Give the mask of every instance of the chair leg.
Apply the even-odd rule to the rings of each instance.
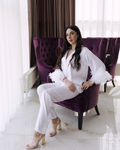
[[[113,81],[112,79],[112,83],[115,88],[115,86],[114,79]]]
[[[97,105],[96,104],[95,109],[97,113],[97,115],[100,115]]]
[[[104,92],[106,92],[107,83],[105,83],[104,86]]]
[[[78,113],[78,129],[81,130],[82,128],[83,117],[83,113]]]

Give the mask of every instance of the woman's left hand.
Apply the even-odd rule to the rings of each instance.
[[[82,86],[82,90],[86,90],[91,86],[93,85],[92,81],[85,81],[87,82],[83,82]]]

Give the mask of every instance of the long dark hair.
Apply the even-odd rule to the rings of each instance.
[[[72,56],[71,60],[70,61],[72,67],[75,68],[76,68],[77,72],[79,70],[81,65],[80,62],[80,55],[82,47],[83,44],[84,46],[82,38],[81,33],[78,27],[74,25],[70,26],[69,26],[65,29],[64,34],[63,48],[59,57],[58,58],[56,66],[56,68],[58,68],[62,70],[61,67],[61,60],[62,58],[65,54],[71,47],[71,44],[67,41],[66,36],[66,32],[69,27],[70,29],[76,31],[78,35],[77,44],[76,45],[75,52]],[[74,57],[75,57],[74,61],[74,65],[73,66],[71,62]]]

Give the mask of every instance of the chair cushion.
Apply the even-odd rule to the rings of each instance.
[[[60,102],[54,102],[57,104],[72,110],[80,113],[84,112],[92,108],[97,105],[99,92],[99,86],[100,86],[99,84],[97,85],[94,84],[94,85],[86,90],[82,93],[75,97],[71,99],[62,101]]]

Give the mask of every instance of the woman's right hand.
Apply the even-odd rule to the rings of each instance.
[[[65,85],[69,88],[70,91],[74,92],[76,89],[76,88],[72,82],[70,82],[66,77],[64,80]]]

